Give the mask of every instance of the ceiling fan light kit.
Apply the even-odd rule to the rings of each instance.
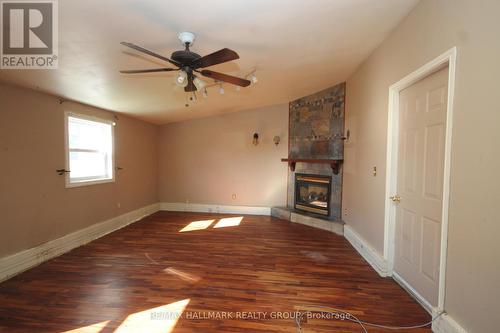
[[[156,58],[168,62],[177,68],[160,68],[140,70],[124,70],[119,72],[126,74],[132,74],[171,71],[179,71],[175,81],[178,86],[184,87],[185,92],[191,92],[202,91],[205,98],[208,96],[207,91],[207,82],[202,80],[197,76],[200,75],[215,80],[220,86],[219,93],[224,94],[223,82],[235,85],[238,87],[248,87],[252,82],[255,84],[257,80],[254,74],[252,74],[251,81],[245,78],[241,78],[213,71],[204,68],[238,59],[239,55],[235,51],[225,48],[202,57],[198,54],[189,50],[195,39],[195,35],[190,32],[182,32],[177,35],[185,48],[186,49],[173,52],[169,58],[163,56],[134,44],[126,42],[121,42],[121,44],[135,50]]]
[[[204,89],[206,86],[207,85],[205,81],[202,80],[197,77],[196,76],[193,80],[193,82],[198,91],[199,90],[204,90]]]
[[[255,74],[251,74],[250,79],[253,84],[257,84],[258,80]]]
[[[186,72],[182,70],[181,70],[177,76],[176,81],[177,86],[186,87],[188,83],[188,76]]]

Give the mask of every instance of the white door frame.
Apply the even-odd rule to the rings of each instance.
[[[440,262],[439,291],[437,308],[427,310],[438,313],[444,310],[445,287],[446,261],[448,230],[448,218],[450,177],[453,107],[456,63],[457,49],[454,47],[447,51],[389,87],[389,99],[387,145],[386,189],[385,208],[384,253],[388,266],[388,275],[396,277],[394,271],[396,228],[395,229],[396,207],[389,197],[397,192],[399,125],[399,92],[447,65],[449,69],[448,82],[448,92],[446,121],[444,169],[443,200],[441,229]],[[420,298],[417,292],[416,298]],[[407,286],[411,290],[411,286]]]

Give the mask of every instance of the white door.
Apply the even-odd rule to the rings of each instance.
[[[438,304],[441,231],[443,192],[445,138],[448,77],[447,67],[400,91],[398,174],[397,179],[398,192],[392,199],[397,206],[396,217],[395,272],[433,307]]]

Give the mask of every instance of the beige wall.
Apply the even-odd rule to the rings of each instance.
[[[381,46],[368,59],[347,82],[346,127],[350,129],[353,136],[345,151],[344,190],[344,206],[347,210],[345,221],[367,240],[382,254],[383,248],[388,87],[432,59],[454,46],[458,48],[452,153],[451,197],[450,202],[447,281],[445,309],[458,322],[471,332],[494,332],[498,330],[497,317],[500,310],[500,243],[498,239],[500,232],[500,183],[498,173],[500,169],[500,104],[498,97],[500,70],[500,38],[499,1],[423,0]],[[378,177],[371,177],[372,166],[378,166]]]
[[[160,138],[160,190],[160,202],[182,202],[229,205],[264,206],[286,205],[286,192],[287,166],[279,160],[287,156],[288,138],[288,105],[278,106],[227,114],[206,118],[170,124],[162,126]],[[252,144],[253,132],[258,132],[261,138],[258,147]],[[278,147],[273,144],[274,135],[279,135],[282,141]],[[231,198],[236,193],[236,199]]]
[[[0,84],[0,257],[26,249],[119,215],[157,202],[157,149],[158,127],[120,115],[115,128],[116,158],[117,165],[125,168],[116,175],[116,181],[112,183],[65,189],[65,176],[60,176],[54,171],[65,166],[64,135],[64,111],[68,110],[109,119],[113,118],[113,113],[74,103],[64,103],[60,105],[55,97],[33,91]]]

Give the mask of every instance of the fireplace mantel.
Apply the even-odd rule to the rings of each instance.
[[[295,167],[297,162],[302,163],[323,164],[329,164],[331,167],[334,174],[336,175],[339,173],[339,169],[340,165],[343,161],[343,159],[314,159],[294,158],[282,158],[281,161],[283,162],[287,162],[291,171],[295,171]]]

